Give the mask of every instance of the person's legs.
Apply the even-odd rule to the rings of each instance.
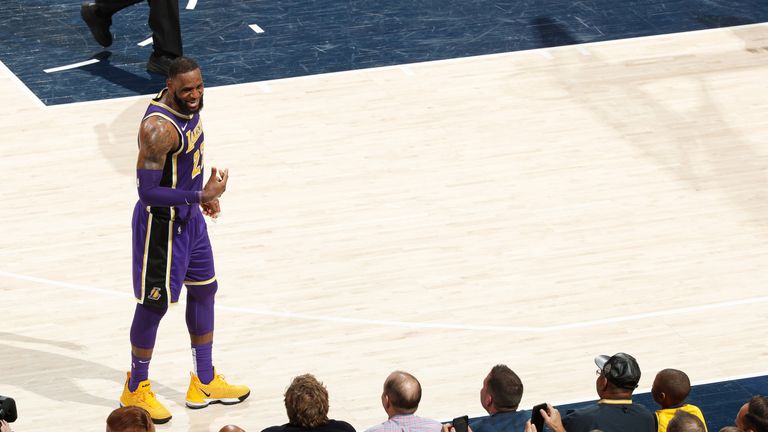
[[[188,229],[193,230],[195,237],[184,282],[187,288],[187,302],[186,318],[192,346],[195,371],[191,376],[186,398],[187,407],[195,409],[203,408],[212,403],[234,404],[245,400],[251,392],[247,386],[229,384],[213,368],[211,354],[214,326],[214,309],[215,297],[218,287],[215,275],[213,255],[204,217],[198,212],[188,224]]]
[[[154,51],[157,55],[175,58],[183,55],[178,0],[149,0],[150,11],[149,14],[149,26],[152,30]]]
[[[130,339],[132,347],[131,358],[131,376],[129,380],[128,388],[132,392],[136,391],[140,383],[148,379],[148,371],[160,321],[166,312],[167,308],[162,309],[152,308],[137,303],[130,332]]]
[[[149,0],[150,8],[149,21],[149,25],[153,32],[153,52],[148,61],[146,68],[151,72],[167,75],[172,61],[183,54],[181,36],[178,0]]]
[[[95,0],[95,5],[97,6],[96,11],[97,16],[103,18],[108,19],[110,24],[112,15],[125,8],[134,4],[140,3],[145,0]]]
[[[148,411],[154,423],[160,424],[168,422],[172,417],[169,411],[155,398],[148,376],[148,371],[160,321],[168,308],[154,308],[141,304],[137,304],[130,332],[130,338],[132,347],[131,356],[131,370],[128,375],[120,400],[121,406],[138,406]]]
[[[155,398],[147,375],[160,321],[168,309],[169,304],[177,302],[186,266],[188,236],[177,235],[174,223],[170,219],[170,210],[161,208],[150,211],[139,200],[135,205],[132,223],[133,241],[133,288],[137,303],[130,331],[131,355],[131,370],[128,374],[120,400],[121,406],[138,406],[147,410],[155,423],[164,423],[170,420],[172,414]]]
[[[111,45],[113,37],[109,29],[112,23],[111,17],[117,12],[129,6],[144,1],[142,0],[96,0],[96,3],[83,3],[81,7],[81,17],[88,26],[95,40],[102,46],[107,47]]]

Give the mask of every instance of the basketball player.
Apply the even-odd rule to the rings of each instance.
[[[251,393],[246,386],[228,384],[221,375],[215,373],[212,363],[212,346],[214,323],[214,300],[217,288],[212,251],[203,214],[216,218],[220,212],[219,197],[225,192],[229,171],[212,168],[210,177],[203,188],[204,135],[199,113],[203,106],[203,82],[199,65],[190,58],[180,57],[172,61],[166,87],[151,102],[140,125],[137,170],[138,201],[133,212],[133,283],[137,303],[130,333],[132,348],[132,364],[120,400],[121,406],[138,406],[147,410],[155,423],[166,423],[172,415],[155,397],[147,377],[159,323],[171,303],[178,302],[182,284],[187,286],[186,321],[191,340],[193,367],[185,404],[192,409],[204,408],[210,403],[236,404],[246,399]]]

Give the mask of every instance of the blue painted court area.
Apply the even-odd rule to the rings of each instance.
[[[199,0],[194,10],[184,10],[188,0],[180,0],[184,53],[200,61],[208,87],[357,69],[608,40],[749,24],[768,21],[768,7],[764,0],[645,0],[629,1],[601,0],[525,0],[511,1],[403,0],[377,1],[355,0],[289,0],[268,2],[251,0]],[[147,25],[148,5],[137,4],[114,15],[115,42],[106,52],[94,42],[79,15],[80,0],[3,0],[0,4],[0,60],[46,104],[50,105],[152,93],[163,85],[164,77],[148,73],[144,68],[152,47],[136,45],[151,35]],[[100,59],[98,63],[70,70],[45,74],[42,70],[92,59]],[[257,34],[250,26],[255,24],[265,31]]]
[[[733,425],[737,413],[742,405],[755,395],[768,395],[768,375],[759,376],[692,386],[687,402],[697,406],[701,409],[706,421],[708,431],[717,432],[721,427]],[[634,395],[633,402],[642,404],[652,412],[660,408],[654,401],[650,393],[639,393]],[[564,405],[555,406],[563,416],[570,410],[586,407],[596,403],[596,400]],[[531,410],[527,410],[528,416]]]

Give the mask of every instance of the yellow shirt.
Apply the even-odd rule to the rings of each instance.
[[[657,410],[655,413],[658,426],[658,432],[666,432],[667,426],[669,422],[678,410],[682,410],[698,417],[704,425],[706,431],[706,423],[700,408],[690,404],[685,404],[681,406]]]

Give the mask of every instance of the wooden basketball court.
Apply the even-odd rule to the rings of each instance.
[[[768,354],[762,337],[768,325],[768,86],[768,25],[756,25],[314,76],[206,89],[206,166],[228,167],[231,176],[220,220],[209,224],[219,276],[214,363],[229,381],[250,385],[253,394],[244,404],[193,411],[183,407],[192,362],[182,304],[172,308],[163,320],[150,372],[154,390],[175,416],[158,431],[214,431],[231,422],[253,432],[287,421],[281,396],[293,376],[310,371],[329,387],[332,418],[347,420],[360,430],[385,420],[379,397],[384,378],[394,369],[408,370],[419,378],[425,391],[418,414],[444,420],[463,414],[482,415],[479,393],[483,378],[494,363],[505,363],[519,373],[525,385],[524,408],[543,401],[558,403],[595,397],[593,356],[624,351],[636,356],[644,373],[640,389],[648,389],[657,370],[671,366],[686,371],[695,383],[765,373]],[[135,199],[136,132],[149,96],[44,107],[4,67],[0,79],[4,151],[0,162],[5,200],[0,275],[0,393],[16,398],[20,416],[15,431],[103,430],[104,418],[116,407],[130,359],[128,333],[134,306],[131,287],[130,220]]]

